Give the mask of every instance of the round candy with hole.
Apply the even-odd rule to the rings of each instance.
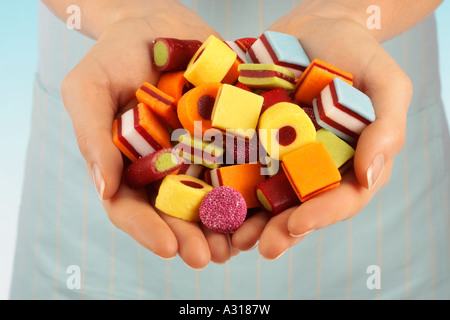
[[[163,179],[158,191],[158,194],[155,201],[155,207],[159,210],[168,215],[188,221],[200,222],[199,209],[201,202],[207,193],[211,191],[214,188],[201,180],[187,175],[178,174],[180,175],[168,175]]]
[[[260,140],[262,145],[270,156],[275,159],[281,159],[286,154],[306,144],[314,142],[316,138],[316,130],[309,116],[297,104],[286,102],[280,102],[267,109],[260,117],[258,125],[258,131]]]
[[[201,138],[206,132],[208,130],[212,128],[211,123],[211,116],[217,94],[222,84],[215,82],[211,82],[196,87],[190,90],[183,95],[178,102],[178,107],[177,111],[179,120],[184,128],[193,136]]]

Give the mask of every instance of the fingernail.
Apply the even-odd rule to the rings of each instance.
[[[258,247],[259,241],[259,239],[258,239],[252,248],[251,248],[247,251],[251,251]]]
[[[379,153],[381,154],[376,155],[372,163],[368,169],[366,175],[367,173],[368,186],[368,190],[370,190],[375,186],[379,179],[381,175],[384,165],[384,158],[383,154]]]
[[[97,193],[99,197],[102,201],[104,200],[103,198],[105,187],[105,182],[102,175],[101,171],[98,165],[96,164],[95,163],[92,167],[92,177]]]
[[[312,229],[307,231],[301,234],[297,235],[290,233],[291,237],[297,238],[300,237],[304,237],[308,235],[317,229],[314,228]]]
[[[283,251],[279,254],[279,255],[273,258],[270,258],[263,256],[264,259],[268,261],[273,261],[278,259],[282,256],[284,255],[287,250],[287,249]]]

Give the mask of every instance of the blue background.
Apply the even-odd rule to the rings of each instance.
[[[8,1],[2,0],[0,4],[0,106],[1,110],[0,125],[0,239],[0,299],[7,299],[8,295],[11,275],[18,215],[23,176],[24,162],[29,132],[29,127],[31,116],[33,78],[37,64],[38,27],[37,12],[38,2],[34,0],[20,0]],[[446,0],[437,11],[441,78],[442,82],[442,97],[446,107],[447,119],[450,115],[450,0]]]

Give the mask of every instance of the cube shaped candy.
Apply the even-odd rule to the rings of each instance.
[[[291,35],[273,31],[266,31],[258,38],[248,50],[247,55],[247,61],[255,63],[260,63],[275,64],[284,67],[293,72],[296,78],[299,78],[303,72],[310,63],[309,59],[302,47],[298,39]]]
[[[200,222],[199,209],[201,202],[208,192],[212,190],[212,187],[201,180],[187,175],[178,174],[180,175],[169,175],[164,178],[159,188],[155,203],[156,208],[168,215],[188,221]]]
[[[184,93],[188,91],[190,87],[188,86],[190,85],[187,81],[184,76],[184,71],[174,71],[170,72],[163,72],[157,84],[157,88],[170,96],[174,99],[177,105],[180,99],[184,94]]]
[[[323,89],[318,97],[314,99],[313,104],[316,120],[320,126],[327,129],[346,141],[353,144],[358,138],[365,127],[375,120],[375,115],[372,103],[369,97],[357,89],[337,77],[327,86]]]
[[[294,101],[298,103],[302,103],[312,107],[312,102],[320,93],[334,78],[338,77],[350,84],[353,85],[353,76],[349,73],[343,71],[332,65],[318,59],[314,59],[297,82]]]
[[[128,111],[123,114],[113,122],[113,141],[120,150],[126,156],[133,162],[140,158],[163,148],[172,148],[169,131],[166,126],[162,124],[153,112],[144,104],[140,103],[134,108]]]
[[[247,164],[242,164],[222,167],[212,170],[207,173],[206,181],[210,182],[213,187],[217,188],[221,186],[227,186],[232,188],[241,193],[245,200],[248,208],[254,208],[259,206],[259,202],[256,198],[254,189],[257,184],[265,179],[265,176],[261,174],[261,163],[249,163]]]
[[[212,127],[216,128],[222,131],[249,139],[253,138],[258,121],[264,99],[264,98],[258,95],[228,84],[225,84],[219,89],[213,109],[211,118],[212,120]]]
[[[308,144],[285,155],[282,159],[282,167],[285,173],[301,202],[303,202],[325,191],[336,187],[340,184],[341,176],[331,156],[328,152],[324,144],[320,141]]]
[[[174,130],[182,127],[178,119],[177,112],[177,105],[174,98],[165,93],[156,87],[149,83],[145,83],[136,91],[136,96],[139,102],[147,105],[160,119],[164,123],[171,129]]]
[[[212,35],[211,35],[201,46],[191,60],[184,74],[185,78],[191,83],[196,86],[209,82],[221,82],[227,74],[237,58],[237,54],[230,48],[223,41]]]
[[[303,109],[293,103],[285,102],[281,102],[272,106],[263,113],[259,119],[258,130],[260,140],[262,145],[270,156],[275,159],[281,159],[286,154],[306,144],[314,142],[316,138],[316,130],[310,118]]]
[[[295,89],[295,77],[293,73],[284,67],[273,64],[241,64],[238,69],[240,73],[238,81],[250,87],[264,89],[283,88],[287,90],[291,90]]]
[[[334,134],[323,128],[318,130],[316,134],[316,140],[320,141],[324,144],[339,170],[342,175],[345,171],[350,165],[354,155],[355,151],[351,146]]]
[[[219,167],[223,162],[223,157],[225,150],[223,147],[223,140],[221,135],[219,141],[208,142],[208,141],[192,136],[189,133],[179,136],[179,143],[175,148],[186,161],[188,163],[200,164],[211,169]]]

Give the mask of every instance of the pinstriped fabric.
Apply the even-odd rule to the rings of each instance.
[[[266,261],[254,250],[239,255],[223,265],[211,264],[203,271],[191,270],[178,258],[168,261],[162,260],[140,247],[127,235],[113,227],[106,218],[77,147],[76,140],[59,96],[59,87],[65,75],[89,49],[93,42],[69,30],[41,5],[40,59],[35,88],[35,100],[23,198],[21,209],[15,266],[11,297],[15,299],[251,299],[383,299],[450,298],[450,215],[447,197],[449,193],[449,173],[444,161],[449,154],[450,145],[439,96],[435,37],[431,36],[435,29],[433,17],[384,46],[411,78],[415,87],[413,102],[409,110],[407,134],[404,148],[396,158],[390,183],[376,195],[364,210],[352,219],[313,233],[275,261]],[[299,1],[237,0],[185,0],[185,4],[195,10],[225,38],[232,39],[248,36],[257,36]],[[367,288],[368,267],[375,265],[381,269],[381,290]],[[81,287],[72,289],[68,285],[71,274],[66,271],[71,266],[80,267]]]

